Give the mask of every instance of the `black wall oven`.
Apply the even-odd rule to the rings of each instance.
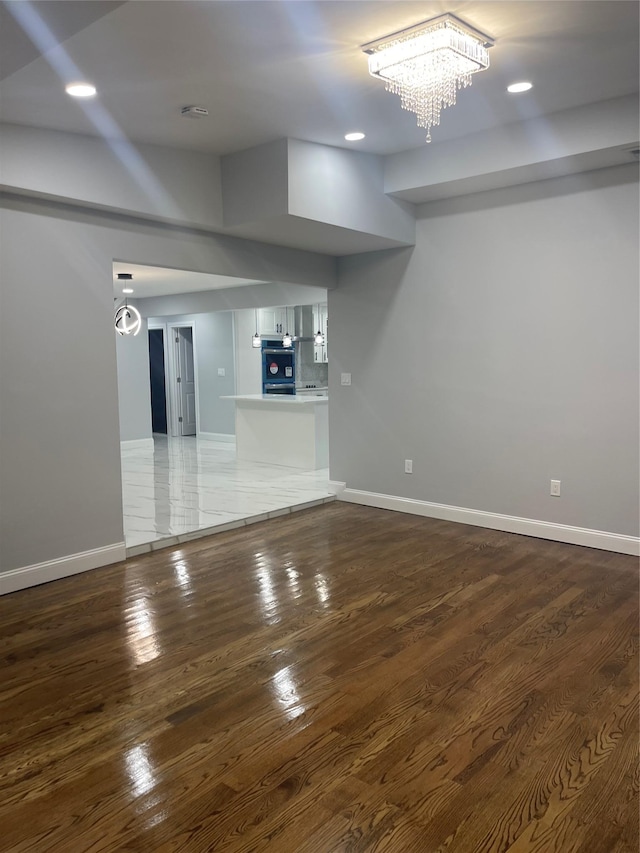
[[[270,395],[295,395],[295,384],[281,383],[265,383],[263,393]]]
[[[262,353],[262,382],[263,394],[295,395],[295,352],[293,348],[284,348],[279,341],[267,341],[263,344]]]

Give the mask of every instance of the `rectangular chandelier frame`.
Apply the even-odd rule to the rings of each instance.
[[[419,38],[428,32],[445,27],[448,23],[451,29],[457,29],[469,36],[478,43],[478,46],[486,50],[494,45],[495,41],[486,34],[464,22],[451,13],[447,13],[387,35],[363,45],[361,49],[371,56],[377,54],[382,57],[382,49],[392,50],[395,45],[413,43],[412,55],[414,59],[423,53]],[[480,63],[482,68],[488,67],[488,54],[486,60],[486,65]],[[375,76],[380,76],[380,72],[370,72]],[[453,50],[461,51],[452,45]],[[431,49],[439,49],[440,45]]]

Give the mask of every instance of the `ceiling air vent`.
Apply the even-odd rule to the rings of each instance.
[[[181,115],[185,117],[195,118],[199,118],[208,117],[209,114],[208,109],[200,106],[190,105],[192,106],[185,106],[181,108]]]

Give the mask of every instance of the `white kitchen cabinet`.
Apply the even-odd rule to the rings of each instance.
[[[258,313],[258,332],[262,335],[276,334],[276,309],[270,308],[261,308]]]
[[[295,317],[294,308],[290,306],[267,308],[260,309],[258,313],[258,318],[259,332],[261,336],[281,336],[287,332],[293,335],[295,331]]]
[[[295,333],[295,308],[292,306],[288,306],[282,309],[281,309],[283,313],[280,321],[283,328],[283,333],[288,332],[293,336]]]

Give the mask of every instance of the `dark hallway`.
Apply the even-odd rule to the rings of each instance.
[[[163,329],[149,329],[148,333],[149,339],[149,353],[150,375],[152,419],[152,433],[162,433],[167,434],[165,371]]]

